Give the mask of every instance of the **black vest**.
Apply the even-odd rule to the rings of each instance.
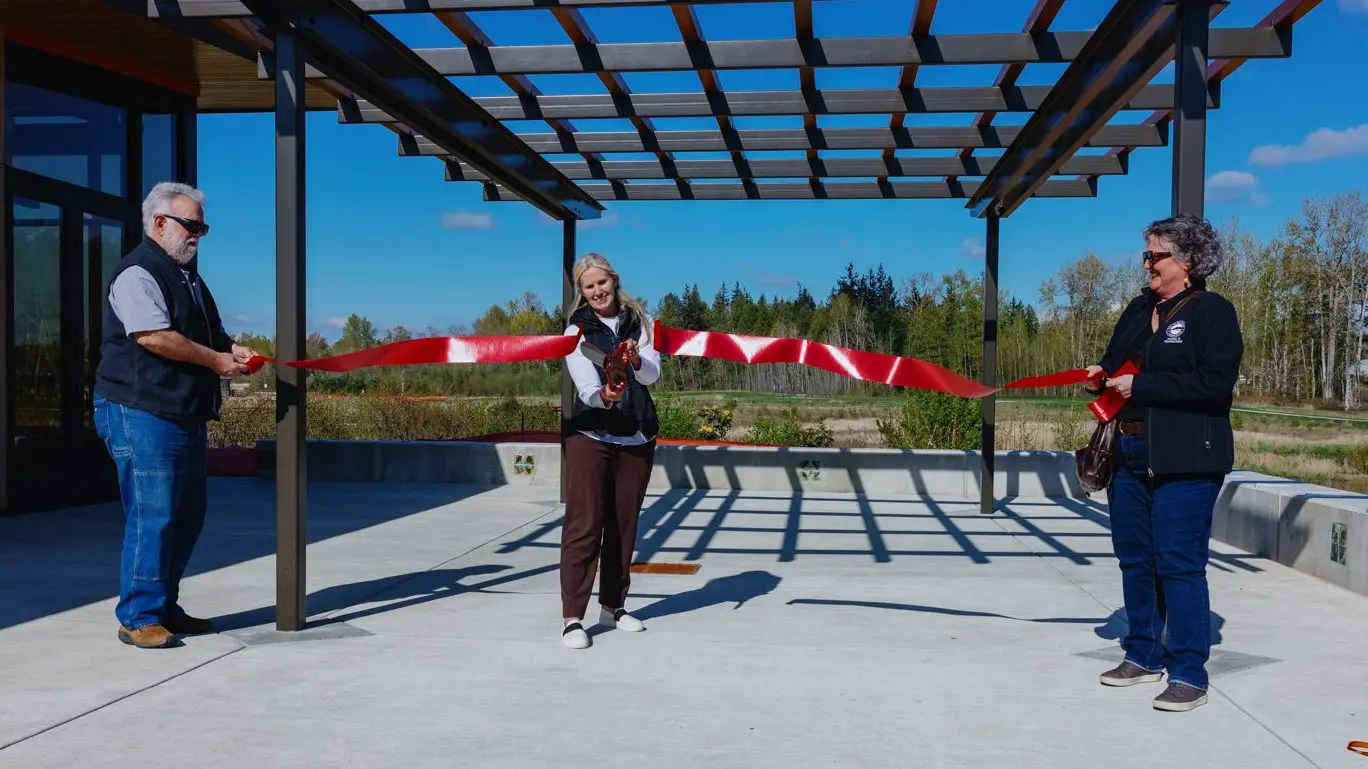
[[[658,422],[654,404],[646,388],[636,380],[634,369],[630,365],[626,367],[628,385],[621,400],[606,409],[593,408],[585,405],[578,397],[574,398],[569,427],[573,431],[605,432],[615,436],[631,436],[640,431],[647,440],[654,440],[658,431]],[[616,333],[601,321],[591,307],[585,305],[571,317],[570,323],[581,326],[584,332],[583,339],[606,354],[614,352],[621,342],[631,339],[641,342],[642,332],[641,320],[633,310],[626,307],[622,308]],[[606,382],[604,370],[598,369],[600,383]]]
[[[213,370],[200,365],[167,359],[149,352],[128,336],[109,299],[109,286],[125,270],[136,265],[147,271],[159,285],[166,304],[172,330],[203,346],[225,352],[231,350],[231,341],[219,334],[222,327],[218,311],[208,288],[197,275],[193,261],[187,268],[192,279],[200,280],[200,293],[204,304],[203,311],[197,304],[185,272],[152,239],[145,239],[119,262],[105,287],[100,359],[95,376],[95,390],[109,401],[151,412],[168,419],[204,421],[217,418],[221,401],[220,378]]]

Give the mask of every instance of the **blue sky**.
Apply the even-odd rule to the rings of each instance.
[[[560,228],[528,204],[483,202],[479,184],[445,182],[440,160],[398,157],[395,135],[381,126],[339,126],[334,112],[310,113],[307,127],[308,307],[309,327],[336,339],[342,317],[357,312],[385,328],[401,323],[415,330],[470,322],[492,304],[535,292],[550,309],[559,302]],[[628,290],[654,304],[666,293],[695,282],[709,299],[719,285],[740,282],[755,294],[792,294],[798,282],[824,295],[849,261],[861,272],[882,262],[896,280],[920,272],[981,271],[982,224],[958,201],[609,202],[603,220],[581,226],[578,251],[596,250],[614,261]],[[1306,197],[1368,186],[1368,0],[1324,0],[1295,30],[1293,58],[1247,62],[1223,85],[1222,108],[1208,114],[1208,217],[1220,227],[1234,221],[1260,238],[1273,237]],[[232,330],[272,334],[274,326],[273,132],[271,115],[201,116],[198,164],[214,233],[202,245],[202,262]],[[1036,302],[1040,282],[1088,251],[1113,261],[1137,259],[1142,226],[1170,211],[1170,149],[1143,148],[1134,153],[1126,177],[1102,177],[1097,199],[1032,199],[1001,224],[1001,284],[1025,301]],[[913,4],[907,0],[838,0],[815,3],[815,33],[828,37],[905,34]],[[711,40],[792,36],[791,4],[696,7],[704,35]],[[666,8],[588,9],[583,14],[601,42],[678,40],[678,30]],[[549,44],[570,42],[547,10],[470,14],[497,44]],[[987,21],[963,2],[941,2],[932,32],[1021,31],[1030,2]],[[387,27],[412,47],[454,47],[460,42],[428,14],[382,16]],[[922,67],[919,86],[991,85],[998,67]],[[853,72],[817,71],[819,88],[887,87],[896,84],[896,68],[871,68]],[[722,72],[722,87],[731,90],[796,89],[795,71]],[[645,73],[625,78],[634,91],[700,91],[691,73]],[[1070,0],[1052,27],[1059,30],[1091,29],[1111,3]],[[1216,20],[1216,26],[1253,26],[1278,0],[1237,0]],[[604,92],[594,76],[533,76],[546,93]],[[510,93],[494,78],[453,78],[473,97]],[[1052,83],[1064,65],[1030,65],[1021,84]],[[908,125],[969,124],[972,114],[908,116]],[[822,118],[822,126],[886,125],[887,115]],[[796,118],[739,118],[740,128],[797,127]],[[576,121],[578,130],[621,130],[627,121]],[[658,128],[715,128],[710,120],[672,119]],[[1149,113],[1127,112],[1113,122],[1138,122]],[[517,131],[546,131],[545,124],[518,123]],[[1021,123],[1025,115],[1001,115],[997,124]],[[1155,82],[1172,82],[1168,69]]]

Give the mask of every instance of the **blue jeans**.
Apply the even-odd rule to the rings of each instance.
[[[1108,492],[1112,543],[1120,564],[1124,602],[1129,631],[1122,642],[1127,660],[1153,673],[1167,669],[1170,682],[1184,684],[1205,690],[1209,682],[1205,667],[1211,648],[1210,605],[1206,575],[1213,508],[1222,483],[1220,478],[1153,479],[1149,477],[1145,437],[1118,435],[1116,470]]]
[[[94,395],[94,420],[97,433],[105,443],[116,466],[125,518],[125,528],[120,569],[120,596],[115,612],[119,623],[131,630],[185,615],[178,603],[179,585],[204,524],[207,501],[207,433],[205,423],[168,420],[146,411],[110,402],[98,394]]]

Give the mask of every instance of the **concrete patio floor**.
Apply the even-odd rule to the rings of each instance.
[[[1118,690],[1098,686],[1097,675],[1119,657],[1120,581],[1109,543],[1105,505],[1081,500],[1011,499],[995,517],[981,517],[973,500],[674,491],[647,499],[638,560],[698,562],[695,575],[635,574],[631,607],[649,623],[646,633],[599,632],[590,650],[572,651],[559,644],[557,558],[560,513],[553,488],[319,483],[310,487],[308,570],[310,629],[293,635],[274,632],[274,488],[267,480],[214,479],[210,517],[182,594],[190,612],[216,618],[222,630],[171,650],[143,651],[119,644],[112,615],[122,518],[115,505],[0,519],[0,767],[97,767],[135,764],[216,766],[745,767],[1363,767],[1368,760],[1346,750],[1349,740],[1368,739],[1368,598],[1213,542],[1213,690],[1210,704],[1187,714],[1160,713],[1149,706],[1159,684]]]

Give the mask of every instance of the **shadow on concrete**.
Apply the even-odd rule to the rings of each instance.
[[[871,601],[825,599],[806,599],[801,598],[789,600],[788,605],[836,606],[857,607],[936,614],[952,616],[1003,619],[1022,622],[1049,624],[1091,624],[1104,621],[1098,618],[1025,618],[995,613],[913,604]]]
[[[1118,609],[1111,614],[1103,624],[1094,628],[1094,632],[1100,639],[1118,641],[1124,638],[1129,629],[1125,614],[1124,609]],[[1224,617],[1213,610],[1210,615],[1212,646],[1222,644],[1222,632],[1225,622]]]
[[[119,566],[125,518],[118,502],[61,510],[0,520],[0,630],[116,597],[119,589]],[[310,486],[307,516],[308,542],[312,544],[394,521],[488,491],[490,486],[430,484],[356,484]],[[186,578],[275,554],[275,483],[259,479],[213,479],[206,525],[190,563]]]
[[[487,592],[493,588],[557,570],[557,564],[552,564],[470,584],[463,584],[466,579],[507,571],[511,566],[500,564],[481,564],[465,568],[428,570],[329,587],[308,595],[307,604],[312,614],[307,627],[318,627],[347,622],[387,612],[399,610],[465,594]],[[271,605],[213,619],[218,631],[231,631],[275,622],[275,606]],[[368,603],[380,604],[363,608],[353,608]]]
[[[760,467],[782,469],[792,490],[796,492],[806,488],[796,456],[819,460],[823,472],[847,473],[854,491],[864,491],[860,473],[907,474],[911,483],[906,493],[929,496],[945,491],[929,477],[936,474],[968,473],[972,481],[970,487],[977,491],[981,476],[980,451],[937,450],[933,453],[920,450],[862,450],[846,448],[820,449],[801,447],[766,447],[762,450],[724,446],[672,446],[670,457],[658,456],[657,462],[673,488],[709,489],[708,468],[721,468],[725,476],[727,488],[744,488],[736,469]],[[1031,479],[1045,491],[1042,495],[1051,497],[1081,493],[1076,474],[1071,469],[1071,462],[1055,462],[1050,470],[1044,471],[1029,462],[1033,458],[1058,452],[995,451],[995,475],[1003,485],[1005,496],[1021,495],[1024,479]]]
[[[699,588],[668,596],[634,611],[634,615],[643,620],[657,618],[699,610],[710,606],[734,603],[733,610],[738,609],[747,602],[773,592],[782,580],[779,576],[765,570],[752,570],[723,577],[715,578]]]
[[[1092,522],[1103,528],[1107,533],[1111,532],[1110,516],[1106,506],[1092,500],[1070,499],[1049,500],[1052,505],[1074,512],[1078,517]],[[1256,560],[1264,560],[1264,556],[1253,554],[1228,554],[1209,549],[1208,555],[1210,567],[1230,573],[1236,570],[1253,573],[1263,572],[1262,568],[1249,561]],[[1018,520],[1024,520],[1005,509],[1008,504],[1017,504],[1007,500],[1002,503],[1004,513],[1008,513]],[[1104,557],[1111,558],[1114,554],[1108,551]]]
[[[641,513],[636,559],[645,562],[666,555],[695,562],[710,554],[773,555],[778,562],[793,562],[801,555],[842,555],[869,559],[874,563],[886,563],[897,557],[965,558],[982,566],[997,558],[1062,558],[1079,565],[1093,565],[1096,559],[1112,559],[1105,509],[1091,500],[1052,500],[1021,503],[1048,506],[1059,511],[1060,515],[1022,515],[1008,508],[1010,498],[1001,503],[996,516],[983,516],[974,500],[938,500],[932,497],[887,499],[847,493],[840,496],[818,492],[746,492],[699,489],[667,489],[647,501]],[[519,538],[500,545],[495,552],[507,554],[524,549],[552,549],[560,547],[554,535],[562,520],[546,520]],[[890,543],[906,535],[947,537],[956,547],[937,549],[900,549]],[[720,534],[764,535],[773,539],[773,546],[729,547],[716,544]],[[798,546],[801,538],[862,535],[848,547]],[[1011,540],[1034,537],[1046,544],[1050,552],[1024,551]],[[1026,533],[999,527],[970,526],[968,521],[1014,521]],[[875,502],[925,508],[914,512],[873,511]],[[884,531],[888,521],[926,523],[925,527]],[[1081,520],[1099,524],[1095,531],[1081,531],[1067,523]],[[1105,547],[1078,549],[1069,543],[1103,541]],[[733,514],[752,520],[748,526],[728,522]],[[812,510],[813,502],[832,502],[821,510]]]

